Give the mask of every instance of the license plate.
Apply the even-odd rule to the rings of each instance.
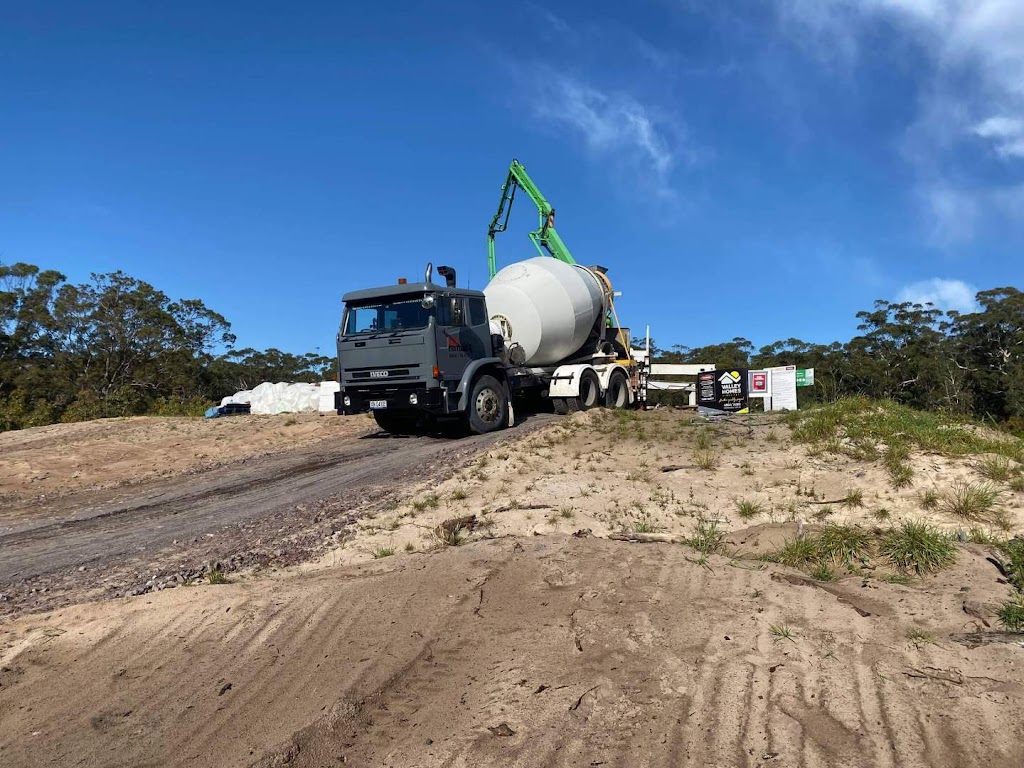
[[[369,408],[373,410],[386,409],[387,407],[387,400],[369,400]]]

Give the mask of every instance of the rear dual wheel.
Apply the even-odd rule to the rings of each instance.
[[[600,386],[597,374],[592,370],[585,370],[581,375],[579,385],[579,395],[575,397],[563,398],[567,412],[575,412],[588,410],[600,404]]]
[[[629,407],[629,390],[628,381],[625,374],[621,370],[617,370],[612,373],[609,381],[609,385],[605,393],[605,406],[614,409],[621,409]]]
[[[608,408],[617,409],[627,408],[629,404],[629,392],[628,379],[622,371],[617,370],[611,375],[602,404],[598,377],[594,371],[588,370],[581,375],[579,393],[578,397],[560,398],[552,398],[553,408],[557,414],[567,414],[571,412],[584,411],[601,404]]]

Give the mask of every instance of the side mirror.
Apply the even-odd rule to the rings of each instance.
[[[427,294],[429,295],[425,295],[421,301],[421,305],[424,310],[429,310],[434,307],[435,301],[435,297],[431,294]]]

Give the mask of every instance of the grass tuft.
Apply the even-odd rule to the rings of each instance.
[[[220,570],[212,570],[207,575],[209,584],[214,585],[222,585],[230,583],[230,579]]]
[[[892,564],[905,572],[913,572],[920,574],[935,572],[953,564],[956,559],[956,548],[951,538],[936,528],[926,523],[915,521],[907,521],[900,526],[891,530],[883,536],[879,551]]]
[[[720,530],[717,521],[704,518],[699,518],[693,536],[686,539],[685,543],[705,556],[717,552],[721,549],[724,536],[724,532]]]
[[[1017,591],[1013,598],[998,609],[997,614],[1001,623],[1008,631],[1015,632],[1024,632],[1024,592]]]
[[[855,508],[859,508],[863,506],[863,489],[855,488],[849,490],[842,501],[843,506],[851,509]]]
[[[630,531],[636,533],[655,533],[660,530],[660,526],[648,515],[644,515],[643,517],[635,521],[630,528]]]
[[[942,496],[939,505],[939,509],[947,514],[964,520],[981,522],[990,521],[997,517],[1001,504],[1001,491],[990,483],[959,482],[954,484],[951,490]]]
[[[858,562],[862,562],[867,559],[872,538],[868,532],[858,527],[835,524],[830,524],[825,526],[818,538],[818,548],[822,557],[836,564],[851,568]]]
[[[427,509],[433,509],[437,507],[439,503],[439,496],[435,493],[429,493],[421,498],[414,500],[412,503],[413,508],[417,511],[423,511]]]
[[[980,474],[989,480],[996,482],[1008,482],[1013,478],[1020,475],[1020,466],[1016,463],[1004,456],[996,456],[983,459],[978,465],[978,470]]]
[[[923,629],[915,627],[909,630],[907,634],[908,640],[917,648],[927,645],[936,643],[936,638],[934,634]]]
[[[766,558],[774,562],[787,566],[804,569],[818,562],[820,555],[819,541],[815,538],[807,536],[800,536],[787,542],[777,551]]]
[[[774,624],[769,626],[769,632],[775,641],[789,640],[795,643],[795,638],[798,636],[792,628],[785,624]]]
[[[765,512],[764,505],[757,501],[740,499],[735,502],[737,514],[742,520],[749,520]]]
[[[380,545],[372,550],[371,554],[374,559],[380,559],[392,556],[395,554],[395,547]]]
[[[694,452],[694,463],[697,468],[706,471],[714,471],[717,467],[719,463],[719,458],[716,454],[709,450],[699,450]]]
[[[821,562],[814,566],[809,572],[812,578],[818,581],[827,582],[834,581],[836,577],[835,573],[831,567],[825,563]]]

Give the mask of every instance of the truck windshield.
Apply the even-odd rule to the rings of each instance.
[[[346,308],[343,334],[354,334],[416,329],[421,329],[427,326],[432,310],[422,307],[421,296],[413,299],[372,304],[348,305]]]

